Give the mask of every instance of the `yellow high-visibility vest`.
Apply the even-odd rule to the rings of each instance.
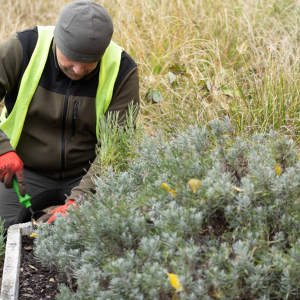
[[[36,90],[46,63],[53,37],[54,26],[37,26],[38,32],[38,40],[28,65],[23,75],[20,86],[17,98],[13,109],[6,119],[6,109],[4,106],[0,119],[0,128],[10,140],[12,146],[15,150],[19,141],[24,124],[29,105]],[[96,132],[97,140],[99,140],[99,121],[101,116],[105,113],[109,106],[111,101],[115,82],[119,71],[123,48],[111,41],[102,58],[100,63],[99,82],[96,94],[95,108],[96,114]]]

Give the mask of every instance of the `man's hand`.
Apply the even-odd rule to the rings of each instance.
[[[13,151],[0,155],[0,181],[4,184],[6,188],[12,188],[13,186],[13,176],[15,175],[18,183],[19,191],[19,192],[21,196],[25,196],[26,192],[26,188],[25,181],[23,174],[23,168],[24,164],[23,163],[17,154]]]
[[[46,223],[47,221],[50,225],[51,224],[55,221],[56,217],[57,214],[59,213],[63,215],[67,213],[68,208],[72,205],[75,205],[76,209],[77,207],[75,200],[68,200],[65,205],[61,206],[58,207],[53,210],[49,213],[44,215],[37,220],[37,222],[41,222]]]

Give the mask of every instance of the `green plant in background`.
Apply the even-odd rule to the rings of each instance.
[[[298,299],[300,295],[298,266],[300,261],[300,214],[299,210],[300,196],[300,162],[293,140],[272,130],[267,134],[237,135],[228,118],[212,121],[205,127],[196,125],[184,130],[178,129],[166,138],[160,133],[144,137],[138,148],[138,154],[129,163],[126,171],[116,173],[110,166],[104,176],[96,178],[96,193],[85,198],[78,210],[70,210],[68,218],[58,217],[55,227],[46,225],[39,228],[35,253],[44,264],[53,264],[65,274],[67,284],[61,287],[61,293],[56,299],[240,299]],[[67,285],[75,279],[78,285],[77,293],[72,293]]]
[[[102,117],[100,120],[100,141],[101,147],[98,148],[98,161],[96,161],[94,167],[98,169],[99,172],[103,174],[106,168],[113,165],[115,172],[123,171],[126,170],[128,162],[134,159],[136,152],[135,150],[142,136],[142,130],[141,125],[137,125],[136,119],[138,111],[138,108],[133,105],[129,105],[126,121],[119,120],[120,118],[118,113],[110,114],[106,117]],[[122,122],[122,126],[117,124]]]

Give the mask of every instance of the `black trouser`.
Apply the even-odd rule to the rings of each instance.
[[[65,179],[52,179],[31,170],[24,168],[24,178],[25,176],[27,194],[31,197],[31,203],[33,211],[42,210],[50,206],[61,205],[65,204],[66,197],[70,195],[72,188],[79,185],[80,181],[84,175]],[[24,207],[24,205],[19,203],[19,199],[14,189],[6,189],[0,181],[0,214],[1,222],[4,222],[4,227],[7,228],[11,225],[30,221],[31,217],[29,210]]]

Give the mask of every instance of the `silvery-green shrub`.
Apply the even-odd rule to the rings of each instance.
[[[179,131],[173,136],[166,138],[161,134],[145,136],[138,146],[126,170],[116,172],[112,164],[103,175],[95,178],[96,192],[79,199],[80,207],[69,211],[67,218],[58,217],[55,226],[41,226],[37,233],[35,253],[44,264],[54,265],[65,275],[66,281],[57,300],[83,299],[172,299],[175,293],[179,299],[299,299],[300,295],[300,235],[300,164],[298,152],[292,140],[273,131],[267,134],[242,135],[236,136],[227,117],[223,120],[215,120],[206,127],[190,126],[187,130]],[[177,274],[183,289],[176,290],[171,284],[167,273]],[[68,288],[68,277],[77,282],[77,293],[72,293]],[[190,179],[196,179],[199,184],[194,190],[190,183]]]

